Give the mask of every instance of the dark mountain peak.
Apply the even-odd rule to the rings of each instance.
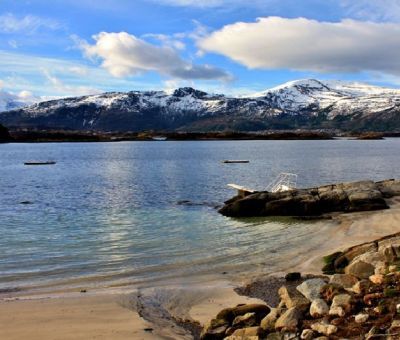
[[[178,97],[182,97],[186,96],[191,95],[195,98],[202,98],[208,95],[206,94],[208,93],[198,90],[197,90],[191,87],[182,87],[184,88],[180,88],[176,89],[173,93],[173,96]]]

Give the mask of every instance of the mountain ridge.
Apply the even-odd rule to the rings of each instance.
[[[235,97],[209,93],[188,87],[180,88],[173,91],[145,91],[111,92],[87,96],[65,98],[37,103],[27,107],[0,113],[0,123],[13,127],[70,129],[75,130],[130,131],[157,130],[180,131],[209,131],[232,130],[253,131],[271,129],[334,129],[357,130],[395,131],[400,129],[400,90],[353,82],[331,81],[322,81],[315,79],[303,79],[286,83],[268,90],[243,97]]]

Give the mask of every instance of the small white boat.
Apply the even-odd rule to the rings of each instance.
[[[158,141],[163,141],[167,140],[167,137],[163,136],[156,136],[152,137],[153,140]]]

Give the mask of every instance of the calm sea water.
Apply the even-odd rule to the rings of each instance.
[[[388,139],[379,141],[242,141],[156,142],[31,144],[0,144],[0,289],[81,284],[97,286],[112,285],[155,285],[173,279],[178,281],[211,273],[250,272],[258,268],[268,271],[283,269],[282,259],[296,253],[306,245],[315,247],[328,226],[323,223],[301,223],[283,219],[230,219],[218,214],[215,207],[234,194],[225,184],[236,183],[261,190],[283,170],[299,174],[299,186],[308,186],[341,181],[400,177],[400,139]],[[54,166],[24,166],[24,160],[57,160]],[[250,164],[221,164],[222,159],[249,159]]]

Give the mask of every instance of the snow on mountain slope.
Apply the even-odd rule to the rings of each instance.
[[[57,110],[61,108],[76,108],[84,106],[90,106],[95,107],[95,110],[109,111],[130,112],[137,113],[152,110],[157,110],[162,114],[172,116],[179,116],[191,113],[201,117],[204,114],[211,114],[226,109],[226,101],[229,99],[222,95],[212,95],[190,88],[180,88],[171,93],[160,91],[150,91],[112,92],[96,95],[61,99],[38,103],[30,106],[24,109],[24,114],[33,117],[47,116],[52,114]],[[254,98],[249,101],[257,102]]]
[[[331,81],[326,81],[322,82],[314,79],[304,79],[290,82],[250,96],[254,98],[264,99],[273,103],[276,107],[289,112],[298,112],[310,107],[315,107],[321,110],[331,107],[328,118],[333,118],[338,115],[344,115],[361,110],[366,110],[369,112],[376,112],[392,108],[400,102],[400,90],[381,87],[355,82]]]
[[[320,81],[313,79],[304,79],[290,82],[250,96],[237,98],[216,94],[211,94],[191,88],[180,88],[173,91],[148,91],[114,92],[71,98],[66,98],[37,103],[22,109],[17,109],[0,114],[0,122],[12,126],[36,126],[56,128],[114,130],[171,129],[186,128],[192,126],[206,126],[211,129],[240,129],[244,126],[249,129],[288,128],[308,127],[317,128],[335,127],[357,129],[359,125],[366,129],[370,125],[385,128],[400,125],[400,90],[380,87],[366,84],[337,81]],[[343,117],[339,122],[337,116]]]

